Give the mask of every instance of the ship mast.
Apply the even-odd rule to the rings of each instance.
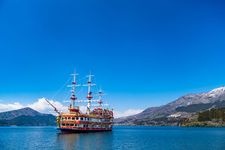
[[[91,86],[94,86],[96,84],[92,84],[92,77],[95,75],[91,75],[91,74],[87,76],[88,80],[87,85],[86,85],[88,88],[87,101],[88,101],[87,108],[87,114],[90,114],[91,105],[91,101],[93,97],[92,94],[91,90]]]
[[[98,99],[99,108],[102,108],[102,103],[103,103],[102,99],[103,93],[101,88],[98,93],[99,95],[99,101]]]
[[[71,74],[72,78],[73,78],[71,83],[72,84],[67,87],[71,87],[71,94],[70,101],[71,99],[70,109],[75,109],[75,101],[77,98],[75,94],[76,88],[76,87],[80,85],[77,85],[76,80],[76,76],[79,74],[73,73],[75,74]]]

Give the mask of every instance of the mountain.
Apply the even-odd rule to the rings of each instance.
[[[34,110],[28,107],[26,107],[21,109],[10,111],[0,113],[0,120],[10,120],[17,117],[22,116],[38,116],[43,115],[37,111]]]
[[[213,108],[220,108],[225,107],[225,87],[221,87],[211,91],[203,93],[195,94],[189,94],[181,97],[176,100],[169,103],[165,105],[158,107],[151,107],[146,109],[142,112],[138,114],[126,117],[115,119],[115,124],[120,124],[141,125],[178,125],[182,120],[190,117],[194,114],[198,112],[199,112]]]
[[[50,114],[43,114],[28,107],[20,109],[11,111],[3,112],[0,113],[0,125],[3,126],[13,125],[22,126],[43,126],[56,125],[56,121],[55,123],[56,117]]]

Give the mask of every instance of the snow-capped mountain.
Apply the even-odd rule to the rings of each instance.
[[[158,107],[151,107],[146,109],[142,112],[138,114],[131,116],[126,117],[124,118],[120,118],[115,120],[116,123],[124,123],[133,124],[135,122],[141,121],[146,120],[144,121],[154,120],[160,118],[164,118],[172,116],[187,117],[194,113],[212,108],[219,107],[225,107],[225,87],[220,87],[207,92],[195,94],[189,94],[181,97],[176,100],[169,103],[165,105]]]
[[[211,91],[207,93],[206,94],[210,97],[215,97],[221,95],[223,95],[225,92],[225,87],[224,86],[219,88],[214,89]]]

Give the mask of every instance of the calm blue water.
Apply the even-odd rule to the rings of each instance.
[[[44,150],[59,150],[63,149],[68,150],[78,149],[85,150],[109,150],[113,149],[118,150],[184,150],[225,150],[225,128],[191,128],[169,127],[114,127],[112,132],[93,133],[73,134],[62,134],[53,127],[0,127],[0,149],[3,150],[18,150],[28,149],[33,150],[39,149]]]

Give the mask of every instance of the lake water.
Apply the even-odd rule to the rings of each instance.
[[[69,134],[63,134],[58,131],[55,127],[0,127],[0,150],[22,150],[27,149],[34,150],[38,149],[45,150],[59,150],[63,149],[68,150],[78,149],[85,150],[149,150],[225,150],[225,128],[193,128],[171,127],[137,127],[119,126],[114,128],[112,132],[91,133]]]

